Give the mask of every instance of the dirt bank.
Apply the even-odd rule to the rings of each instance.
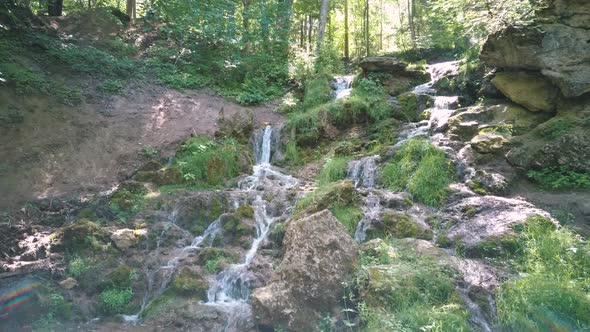
[[[146,84],[138,88],[129,88],[120,96],[92,99],[77,107],[68,107],[50,102],[46,97],[29,97],[21,103],[6,91],[0,91],[0,104],[25,108],[27,112],[24,122],[15,128],[0,128],[0,210],[16,208],[25,201],[42,198],[90,194],[110,189],[119,181],[129,176],[144,160],[144,147],[151,147],[161,151],[162,156],[170,156],[179,142],[191,135],[213,135],[216,130],[216,122],[222,109],[226,117],[239,112],[252,111],[257,123],[267,122],[276,123],[281,121],[281,117],[273,111],[275,104],[271,104],[248,108],[229,102],[207,90],[181,92],[156,85]]]

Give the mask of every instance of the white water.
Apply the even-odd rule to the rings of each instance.
[[[250,265],[255,257],[261,244],[265,241],[273,223],[278,219],[285,216],[272,216],[267,210],[268,202],[262,198],[262,194],[257,194],[252,206],[254,211],[254,219],[256,223],[256,236],[250,248],[245,254],[240,263],[231,265],[218,274],[212,282],[208,291],[208,299],[205,304],[217,307],[227,315],[226,322],[223,331],[238,331],[251,317],[251,310],[248,302],[250,294],[250,284],[252,276],[249,270]],[[260,148],[260,157],[253,169],[253,174],[240,181],[239,188],[244,191],[279,191],[295,187],[298,183],[297,179],[282,173],[278,170],[273,168],[270,163],[272,129],[269,125],[264,131]],[[283,214],[287,214],[289,209],[285,210]]]
[[[350,161],[348,165],[347,177],[355,182],[355,187],[370,188],[374,188],[377,176],[378,168],[377,164],[380,159],[380,155],[374,155],[372,156],[365,157],[359,160]]]
[[[382,209],[379,196],[372,193],[369,193],[365,199],[364,205],[362,209],[363,215],[362,219],[359,223],[355,232],[354,239],[359,243],[363,243],[366,239],[366,232],[373,221],[377,220],[381,217]]]
[[[430,74],[431,80],[430,82],[420,85],[415,87],[412,92],[419,94],[435,94],[436,90],[432,88],[439,80],[446,76],[451,75],[457,74],[458,72],[460,61],[451,61],[429,65],[426,66],[426,71]]]
[[[352,83],[354,76],[352,75],[345,75],[343,76],[338,76],[334,78],[336,88],[333,94],[334,99],[339,100],[347,97],[351,95],[352,89]]]

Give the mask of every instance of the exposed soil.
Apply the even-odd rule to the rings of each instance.
[[[228,117],[239,112],[253,111],[256,124],[281,122],[281,116],[273,111],[277,103],[253,107],[244,107],[228,101],[206,90],[177,91],[153,84],[146,84],[140,88],[131,86],[120,96],[92,99],[77,107],[69,107],[51,102],[47,97],[28,97],[23,101],[15,101],[15,97],[8,91],[0,89],[0,104],[25,109],[27,114],[23,123],[14,128],[0,128],[0,210],[17,208],[24,202],[35,199],[92,194],[110,189],[120,181],[130,176],[145,160],[142,152],[145,146],[158,149],[163,157],[170,157],[180,142],[191,135],[213,135],[216,130],[216,123],[221,111]]]

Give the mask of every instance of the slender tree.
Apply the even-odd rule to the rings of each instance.
[[[329,4],[329,0],[322,0],[321,5],[320,13],[320,17],[317,35],[317,42],[318,46],[316,50],[319,51],[320,47],[319,46],[323,43],[328,15]]]
[[[344,0],[344,57],[347,61],[350,57],[349,50],[349,17],[348,0]]]
[[[47,11],[49,16],[62,16],[63,10],[63,0],[48,0],[47,3]]]

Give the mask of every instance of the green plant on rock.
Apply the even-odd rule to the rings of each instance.
[[[208,286],[201,278],[198,274],[185,267],[181,271],[174,279],[171,286],[173,291],[177,294],[184,296],[195,296],[200,299],[202,299],[206,297]]]
[[[133,297],[133,293],[132,289],[122,289],[112,288],[104,291],[99,295],[99,303],[101,310],[107,314],[120,314],[126,312],[128,305],[131,301]]]
[[[112,94],[116,94],[121,92],[123,88],[123,83],[121,80],[115,79],[111,79],[104,81],[100,87],[101,90],[106,93]]]
[[[536,131],[538,135],[547,139],[554,140],[558,139],[570,133],[575,129],[576,125],[576,121],[572,119],[567,117],[561,118],[555,118],[539,126]]]
[[[452,164],[443,151],[430,144],[427,140],[420,138],[407,140],[396,152],[392,160],[387,163],[383,168],[381,174],[381,182],[392,191],[401,191],[406,190],[410,193],[419,201],[431,206],[439,206],[444,202],[448,195],[448,186],[454,178],[454,169]]]

